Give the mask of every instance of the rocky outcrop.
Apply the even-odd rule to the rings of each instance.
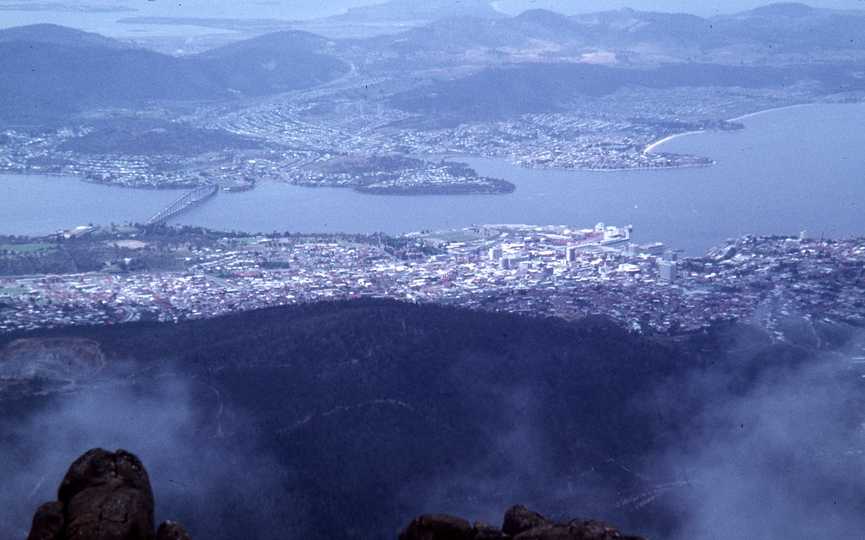
[[[521,505],[515,505],[506,511],[502,527],[502,531],[506,534],[513,537],[525,532],[535,529],[544,528],[553,525],[553,523],[539,514],[529,510]]]
[[[509,538],[500,528],[484,522],[478,521],[473,524],[473,540],[503,540]]]
[[[159,526],[156,536],[156,540],[193,540],[179,523],[167,521]]]
[[[438,514],[423,515],[413,520],[399,535],[399,540],[592,540],[645,540],[644,537],[624,535],[614,526],[600,521],[576,519],[566,523],[554,522],[520,505],[516,505],[506,511],[503,524],[501,528],[482,522],[476,522],[470,528],[467,521],[453,516]]]
[[[468,521],[454,516],[439,514],[426,514],[415,519],[399,534],[399,540],[472,540],[473,534],[472,528]]]
[[[87,452],[73,462],[58,488],[58,501],[45,503],[36,510],[28,540],[155,540],[192,540],[179,524],[168,522],[161,524],[158,534],[154,534],[154,502],[148,475],[138,457],[122,449],[112,453],[99,447]]]
[[[62,534],[65,526],[64,509],[63,502],[55,501],[45,503],[38,508],[35,514],[28,540],[51,540],[62,538]]]

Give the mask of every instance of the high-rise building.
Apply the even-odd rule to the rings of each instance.
[[[659,262],[660,272],[660,279],[671,283],[675,281],[677,276],[677,265],[675,261],[668,261],[664,260]]]

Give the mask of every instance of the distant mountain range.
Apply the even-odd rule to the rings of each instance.
[[[633,69],[581,63],[529,63],[491,68],[474,74],[452,80],[435,80],[422,87],[400,93],[389,100],[390,104],[400,109],[421,115],[421,119],[412,122],[429,128],[452,127],[465,122],[482,122],[503,120],[525,114],[548,114],[566,111],[569,105],[579,98],[601,98],[622,89],[637,87],[660,89],[683,87],[736,87],[751,89],[790,87],[803,80],[813,81],[821,92],[828,94],[839,91],[865,91],[865,78],[856,75],[865,71],[865,60],[840,66],[815,65],[773,66],[739,66],[690,63],[684,64],[665,64],[653,69]]]
[[[389,21],[408,23],[422,21],[432,21],[449,17],[464,17],[501,18],[508,16],[495,9],[490,1],[484,0],[391,0],[384,3],[349,9],[347,13],[328,18],[328,19],[360,23],[378,23]]]
[[[499,111],[483,118],[554,109],[571,94],[602,95],[624,85],[773,87],[805,81],[819,85],[827,92],[859,91],[865,81],[865,11],[842,11],[812,8],[801,4],[775,4],[735,15],[705,18],[689,15],[622,10],[571,17],[544,10],[530,10],[512,18],[497,12],[484,2],[460,3],[457,12],[450,3],[422,3],[415,0],[398,0],[352,11],[342,16],[346,20],[369,21],[404,13],[406,17],[458,14],[396,34],[364,39],[331,40],[303,31],[276,32],[183,58],[161,54],[98,35],[52,25],[38,25],[0,30],[0,122],[11,125],[48,123],[92,109],[140,109],[154,103],[222,102],[315,87],[349,73],[352,65],[360,75],[396,80],[427,81],[431,85],[393,97],[392,103],[422,113],[442,108],[444,102],[459,102],[453,114],[463,114],[469,108],[491,108]],[[525,93],[540,106],[495,103],[495,92],[478,92],[478,85],[492,84],[505,99]],[[593,64],[602,64],[614,69],[601,69]]]
[[[178,58],[130,46],[119,41],[54,25],[36,25],[27,27],[0,30],[0,71],[5,74],[0,80],[0,120],[10,123],[38,124],[91,109],[110,108],[143,108],[149,103],[161,101],[222,101],[238,97],[270,94],[312,87],[329,81],[347,72],[349,67],[337,58],[317,53],[314,49],[324,42],[323,38],[299,32],[284,32],[234,44],[191,57]]]
[[[398,56],[401,60],[442,61],[442,56],[472,54],[476,58],[488,48],[509,61],[585,61],[584,55],[600,52],[610,53],[605,63],[646,64],[687,61],[731,64],[752,63],[783,63],[865,58],[865,11],[841,11],[811,8],[800,4],[776,4],[735,15],[703,18],[694,15],[641,12],[626,9],[587,15],[567,16],[545,10],[531,10],[514,17],[499,18],[451,17],[395,35],[381,36],[366,41],[368,49]]]

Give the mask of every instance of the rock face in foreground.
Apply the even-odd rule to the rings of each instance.
[[[566,523],[555,523],[520,505],[516,505],[506,511],[502,528],[481,522],[476,522],[470,526],[468,521],[453,516],[440,514],[425,514],[415,519],[405,527],[399,536],[399,540],[492,540],[496,539],[531,540],[645,540],[644,537],[624,535],[614,526],[600,521],[576,519]]]
[[[82,455],[71,465],[58,490],[58,501],[47,502],[38,508],[27,540],[155,540],[192,540],[179,523],[165,522],[160,526],[158,532],[154,534],[154,502],[148,475],[138,457],[122,449],[113,453],[97,447]]]

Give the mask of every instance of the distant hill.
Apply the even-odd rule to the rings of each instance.
[[[134,46],[123,42],[94,33],[86,32],[52,24],[36,24],[32,25],[0,29],[0,42],[12,42],[21,41],[41,43],[52,43],[67,46],[93,46],[117,49],[127,49],[134,48]]]
[[[617,63],[642,65],[676,61],[686,61],[731,64],[786,64],[818,61],[855,60],[865,58],[865,11],[844,11],[812,8],[799,4],[778,4],[734,15],[705,18],[692,15],[634,11],[628,9],[572,16],[567,16],[544,9],[529,10],[515,17],[496,18],[470,17],[449,17],[397,34],[372,38],[362,43],[367,52],[377,52],[390,61],[384,64],[390,67],[407,62],[413,69],[424,62],[446,63],[465,53],[497,52],[503,61],[541,61],[580,60],[584,53],[603,51],[617,55]]]
[[[209,152],[217,152],[226,149],[243,149],[260,148],[261,142],[217,129],[194,128],[189,125],[169,122],[160,122],[142,119],[117,119],[105,120],[95,123],[94,130],[82,136],[69,139],[57,148],[62,151],[66,150],[87,154],[112,154],[135,155],[169,154],[194,156]]]
[[[210,79],[216,80],[225,87],[245,95],[267,95],[316,86],[330,81],[348,72],[348,66],[336,58],[316,52],[327,44],[326,39],[306,32],[286,31],[266,35],[224,46],[188,59]]]
[[[629,69],[582,63],[528,63],[489,69],[468,76],[446,80],[436,80],[425,86],[397,94],[389,102],[394,106],[421,116],[409,121],[428,127],[443,127],[471,121],[494,121],[525,114],[553,113],[565,110],[570,102],[581,97],[599,98],[628,87],[668,88],[685,87],[707,87],[782,88],[803,81],[819,82],[828,94],[842,87],[848,91],[865,91],[865,78],[859,76],[865,69],[865,61],[837,66],[823,64],[780,67],[766,66],[737,66],[690,63],[684,64],[666,64],[652,69]]]
[[[233,99],[240,95],[265,95],[314,86],[333,79],[349,70],[342,61],[313,51],[320,40],[295,33],[277,34],[268,38],[263,48],[256,43],[235,44],[197,56],[178,58],[128,46],[114,40],[53,25],[39,25],[0,31],[0,70],[4,75],[0,80],[0,120],[8,123],[37,124],[69,116],[88,109],[107,108],[141,108],[154,101],[208,101]]]
[[[150,103],[217,102],[315,87],[349,73],[352,64],[360,74],[389,80],[387,88],[397,91],[431,81],[431,85],[395,96],[391,103],[413,112],[443,111],[475,119],[498,118],[511,114],[552,111],[576,95],[604,95],[626,85],[658,87],[691,86],[731,86],[775,88],[804,80],[821,86],[826,93],[862,90],[865,56],[865,11],[843,11],[813,8],[800,4],[777,4],[729,16],[705,18],[690,15],[643,12],[626,9],[571,17],[538,8],[513,17],[502,15],[484,1],[426,3],[419,0],[398,0],[350,11],[344,18],[427,17],[433,21],[397,34],[364,39],[331,40],[298,30],[272,33],[184,58],[156,53],[101,36],[52,25],[40,25],[0,30],[0,122],[7,124],[41,124],[68,118],[88,109],[142,108]]]
[[[450,0],[391,0],[383,3],[349,9],[347,13],[328,18],[334,20],[362,23],[402,22],[432,21],[449,17],[466,17],[500,18],[508,16],[495,9],[490,0],[464,0],[457,2]]]
[[[726,45],[731,48],[736,47],[737,41],[758,45],[771,50],[771,54],[782,56],[792,55],[811,56],[826,55],[826,59],[832,59],[835,54],[856,52],[861,58],[865,49],[865,10],[851,10],[847,11],[815,8],[799,3],[774,4],[738,14],[712,18],[713,29],[726,36]]]

